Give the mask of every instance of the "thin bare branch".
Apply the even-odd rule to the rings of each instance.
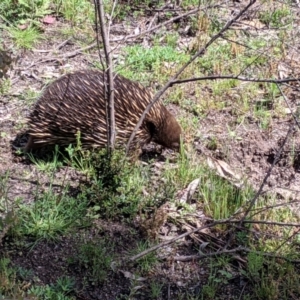
[[[113,66],[109,42],[105,19],[104,10],[104,5],[102,0],[94,0],[96,11],[97,9],[97,14],[100,24],[101,36],[102,36],[105,59],[106,64],[105,68],[104,77],[105,90],[106,102],[106,112],[107,128],[107,132],[108,152],[110,153],[114,149],[115,137],[115,122],[114,99],[114,87]],[[95,25],[98,26],[98,24]]]
[[[296,227],[300,227],[300,223],[295,223],[293,222],[289,223],[283,222],[267,221],[249,220],[243,220],[242,222],[244,223],[255,224],[259,224],[272,225],[277,226]],[[242,221],[234,220],[229,223],[242,223],[240,222]]]
[[[289,104],[289,102],[286,97],[278,83],[277,82],[277,87],[279,90],[281,94],[285,101],[285,102],[289,109],[292,115],[294,120],[298,127],[299,129],[300,127],[300,125],[297,117],[293,112]]]
[[[181,84],[189,82],[199,81],[208,80],[220,80],[218,79],[224,80],[233,79],[241,81],[253,82],[262,83],[272,83],[277,84],[281,83],[294,82],[300,81],[300,76],[299,78],[295,78],[275,79],[265,79],[249,78],[240,76],[230,75],[214,75],[210,76],[207,76],[191,78],[179,80],[175,80],[171,85],[172,86],[176,84]]]
[[[210,224],[194,229],[178,236],[168,241],[165,241],[146,250],[130,258],[129,261],[134,261],[156,250],[169,244],[171,244],[178,240],[197,232],[198,232],[207,228],[213,227],[219,224],[225,224],[230,222],[232,220],[230,219],[226,219],[222,220],[216,221]]]
[[[146,30],[140,33],[126,36],[124,37],[119,38],[111,39],[111,42],[124,42],[131,39],[135,39],[139,37],[143,36],[154,31],[175,21],[184,17],[194,14],[199,11],[203,9],[199,8],[196,8],[196,9],[191,10],[183,14],[172,18],[165,22],[153,27]],[[215,6],[209,6],[212,7],[217,7]]]
[[[277,163],[278,162],[284,147],[289,137],[293,130],[295,125],[293,123],[289,128],[289,129],[284,139],[280,148],[277,152],[271,166],[270,167],[261,184],[258,190],[255,195],[250,201],[249,205],[243,217],[240,221],[241,225],[244,221],[245,223],[245,218],[247,217],[258,198],[262,193],[264,186],[265,186],[268,179],[269,178],[274,167]]]
[[[255,0],[250,0],[249,4],[244,7],[246,8],[243,9],[233,18],[215,35],[207,42],[205,46],[198,51],[195,55],[191,57],[189,61],[182,67],[178,70],[176,74],[166,83],[164,87],[157,92],[152,101],[148,105],[144,111],[137,124],[130,137],[126,147],[126,154],[128,154],[130,147],[131,143],[133,140],[135,136],[137,131],[140,127],[146,115],[150,110],[151,108],[159,99],[166,91],[172,84],[183,72],[188,66],[200,56],[204,54],[207,48],[216,40],[221,37],[224,32],[237,20],[257,1]]]

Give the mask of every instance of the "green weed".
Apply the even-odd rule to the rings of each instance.
[[[227,218],[237,211],[237,209],[244,205],[249,198],[250,200],[253,193],[252,189],[246,188],[242,190],[237,188],[226,180],[216,175],[211,171],[208,170],[205,176],[202,176],[199,191],[199,201],[203,201],[204,207],[207,214],[213,217],[214,220],[223,219]]]
[[[34,104],[36,101],[38,97],[41,93],[30,87],[27,87],[19,97],[19,99],[24,101],[26,104],[30,106]]]
[[[194,154],[188,156],[184,153],[183,144],[180,155],[177,161],[177,166],[174,168],[169,168],[167,164],[166,169],[163,175],[168,185],[174,186],[175,190],[176,188],[180,189],[187,186],[190,182],[197,178],[201,177],[204,171],[204,167],[196,162]]]
[[[79,265],[79,266],[87,271],[87,276],[89,279],[89,281],[93,281],[95,285],[96,284],[102,283],[106,280],[108,273],[111,269],[111,264],[113,260],[114,246],[113,244],[105,240],[96,240],[92,241],[88,241],[81,244],[78,249],[78,255],[70,260],[70,263],[74,263]]]
[[[279,27],[285,26],[291,22],[291,12],[289,8],[283,5],[279,5],[283,7],[279,7],[273,10],[269,10],[261,11],[259,17],[261,21],[270,27],[281,28]]]
[[[17,217],[15,212],[14,207],[19,202],[18,198],[14,199],[14,201],[11,201],[8,196],[9,190],[13,187],[9,186],[9,178],[10,172],[6,171],[4,175],[0,175],[0,243],[1,243],[3,239],[11,230],[16,225],[17,221]]]
[[[42,39],[41,33],[35,27],[31,26],[29,26],[29,27],[23,30],[20,29],[15,27],[8,27],[7,30],[10,35],[14,41],[15,45],[19,48],[32,49],[37,42],[41,39]]]
[[[148,76],[153,76],[153,79],[159,75],[160,79],[164,73],[166,77],[171,74],[179,65],[181,65],[188,60],[189,56],[183,53],[177,51],[174,47],[168,46],[162,46],[154,45],[153,47],[146,49],[139,45],[135,45],[124,48],[125,58],[125,69],[123,65],[117,72],[133,80],[137,80],[142,83]],[[152,74],[145,75],[144,72],[151,72]],[[145,78],[141,78],[141,74]],[[167,63],[170,66],[166,66]]]
[[[124,151],[115,150],[112,156],[108,157],[105,151],[94,153],[93,158],[94,175],[91,184],[84,188],[84,192],[97,207],[97,213],[103,217],[108,218],[132,218],[146,202],[147,203],[147,197],[142,197],[142,191],[146,186],[149,179],[149,172],[148,168],[133,165],[128,160],[124,158]]]
[[[59,157],[59,147],[56,145],[52,156],[48,156],[48,158],[46,159],[39,159],[35,157],[32,153],[29,153],[27,154],[32,163],[34,163],[37,169],[37,170],[51,174],[56,171],[61,167],[62,167],[62,163]]]
[[[159,299],[161,296],[162,292],[163,284],[155,281],[152,281],[150,284],[150,290],[151,292],[150,297],[153,299]]]
[[[50,4],[51,6],[51,0],[20,0],[16,1],[12,0],[2,0],[0,4],[0,15],[10,24],[24,23],[39,19],[46,15],[51,14]]]
[[[300,289],[298,284],[299,276],[298,272],[293,264],[289,262],[285,261],[277,261],[273,258],[263,256],[263,254],[254,253],[250,252],[247,257],[248,262],[247,265],[247,269],[242,271],[242,274],[249,279],[253,288],[253,294],[256,298],[261,300],[265,299],[269,300],[274,299],[290,299],[290,291],[293,291],[293,295],[300,295]]]
[[[29,291],[29,295],[34,296],[39,298],[37,299],[50,300],[75,300],[75,297],[68,295],[73,291],[75,284],[75,280],[72,278],[63,276],[58,279],[57,280],[55,284],[42,286],[35,286],[31,287]]]
[[[61,235],[63,235],[75,228],[82,225],[85,221],[83,217],[85,214],[87,207],[87,201],[85,197],[79,195],[76,199],[67,195],[66,190],[62,191],[59,195],[56,195],[53,190],[49,189],[49,191],[39,195],[34,203],[29,205],[28,204],[20,205],[18,216],[19,223],[14,230],[18,235],[27,235],[36,237],[38,240],[42,239],[55,240]]]
[[[62,14],[66,20],[70,21],[71,22],[73,26],[77,26],[79,27],[83,24],[87,24],[87,23],[91,24],[94,20],[95,13],[94,12],[94,6],[91,1],[83,0],[54,0],[56,14]]]
[[[11,267],[10,263],[10,259],[5,257],[1,257],[3,258],[0,258],[0,299],[6,299],[5,296],[12,297],[14,298],[12,299],[20,299],[19,297],[23,297],[23,293],[21,289],[21,286],[19,286],[16,277],[16,272],[15,268]]]
[[[138,260],[138,266],[137,266],[139,270],[142,274],[145,273],[150,272],[151,270],[155,265],[158,261],[158,260],[157,256],[155,252],[150,252],[150,253],[144,256]],[[135,255],[140,253],[144,251],[152,246],[149,241],[139,241],[137,244],[136,248],[132,251],[131,250],[131,255]]]
[[[0,94],[4,95],[8,93],[9,93],[9,92],[11,88],[11,83],[10,79],[0,79]]]

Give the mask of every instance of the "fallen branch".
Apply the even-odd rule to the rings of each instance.
[[[231,219],[227,219],[216,221],[210,224],[194,229],[178,236],[168,241],[165,241],[146,250],[136,255],[129,258],[129,261],[134,261],[158,249],[167,245],[171,244],[180,239],[190,235],[194,233],[198,232],[207,228],[210,228],[220,224],[226,224],[230,223]]]
[[[97,42],[94,42],[88,46],[81,48],[75,50],[65,54],[56,56],[51,56],[44,59],[43,59],[38,60],[34,62],[29,66],[25,68],[28,69],[29,69],[38,64],[40,64],[51,61],[59,61],[59,60],[73,57],[87,50],[89,50],[97,46]]]

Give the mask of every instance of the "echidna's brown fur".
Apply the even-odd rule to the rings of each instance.
[[[30,138],[25,148],[27,150],[50,144],[68,145],[75,142],[77,133],[80,132],[82,146],[87,147],[105,147],[107,143],[106,114],[105,106],[103,72],[91,70],[85,70],[65,75],[49,85],[37,102],[29,118],[29,134]],[[117,144],[125,144],[128,140],[142,113],[153,97],[146,88],[119,75],[115,75],[114,86],[115,117],[117,136]],[[141,146],[152,141],[169,148],[179,148],[181,129],[174,116],[158,101],[147,115],[132,144],[136,147]]]

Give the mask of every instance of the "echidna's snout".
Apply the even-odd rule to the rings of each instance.
[[[164,120],[159,124],[159,128],[157,128],[155,133],[153,136],[153,141],[165,147],[170,148],[174,150],[179,151],[182,133],[182,130],[180,126],[174,116],[164,107],[161,109],[164,110]]]

